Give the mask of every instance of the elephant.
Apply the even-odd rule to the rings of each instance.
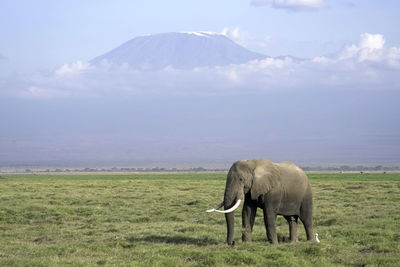
[[[277,215],[282,215],[287,221],[289,225],[290,241],[294,242],[298,241],[297,230],[298,217],[302,222],[305,229],[307,240],[313,240],[313,230],[312,221],[313,205],[312,190],[306,174],[301,168],[290,162],[273,163],[272,161],[264,159],[255,159],[251,160],[241,160],[234,163],[228,172],[223,201],[216,207],[206,212],[219,212],[225,214],[227,229],[227,241],[228,245],[234,245],[234,210],[238,208],[241,202],[244,200],[242,215],[242,238],[243,242],[250,241],[256,214],[258,208],[262,208],[267,237],[268,241],[273,244],[277,244],[278,240],[276,230],[276,219]],[[223,206],[225,210],[217,210]]]

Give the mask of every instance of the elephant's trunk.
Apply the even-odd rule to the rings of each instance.
[[[227,213],[225,213],[226,222],[227,226],[227,241],[228,245],[234,245],[234,223],[235,225],[234,216],[234,210],[239,206],[242,199],[244,199],[244,195],[243,192],[239,191],[239,193],[233,195],[229,189],[228,188],[225,192],[224,201],[224,209],[227,210],[232,210],[231,212]]]
[[[225,215],[227,227],[227,241],[228,245],[234,245],[234,211],[240,206],[240,202],[244,200],[244,189],[243,185],[240,181],[242,180],[237,178],[236,176],[232,177],[232,169],[228,172],[227,180],[224,195],[224,199],[222,203],[215,208],[207,210],[207,212],[214,212],[224,213]],[[223,211],[217,210],[223,205],[225,210]]]

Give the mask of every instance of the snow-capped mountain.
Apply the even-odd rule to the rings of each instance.
[[[98,64],[102,62],[106,62],[118,65],[123,64],[127,64],[131,67],[143,70],[155,70],[164,68],[169,66],[180,69],[191,69],[196,67],[215,66],[219,66],[244,63],[256,59],[266,58],[267,56],[251,51],[237,44],[222,34],[206,32],[186,32],[178,33],[177,32],[142,36],[137,37],[106,53],[91,60],[91,64]]]

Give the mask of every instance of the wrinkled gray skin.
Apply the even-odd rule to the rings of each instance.
[[[230,169],[227,178],[224,199],[224,206],[225,210],[230,208],[235,204],[238,199],[244,200],[242,215],[242,225],[243,229],[242,236],[242,241],[250,241],[256,213],[258,207],[263,210],[265,226],[268,240],[274,244],[278,243],[275,223],[277,215],[283,215],[289,224],[290,240],[295,243],[298,239],[297,234],[297,224],[299,217],[305,228],[307,240],[313,240],[312,217],[312,212],[313,208],[312,199],[312,192],[310,184],[306,175],[301,169],[294,164],[289,162],[276,163],[263,159],[255,159],[253,160],[244,160],[235,162]],[[234,246],[234,212],[225,214],[227,226],[227,243]]]

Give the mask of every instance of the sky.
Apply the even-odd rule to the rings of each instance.
[[[398,12],[400,5],[399,1],[355,0],[288,0],[150,1],[107,1],[93,0],[83,1],[5,0],[0,3],[0,165],[155,164],[226,164],[238,159],[264,157],[277,161],[290,160],[300,163],[400,163],[400,110],[396,101],[400,95],[400,33]],[[112,71],[91,66],[88,61],[139,35],[183,31],[207,31],[221,33],[248,49],[273,57],[288,55],[303,59],[298,62],[289,58],[260,60],[244,64],[194,70],[178,70],[170,69],[147,73],[124,68]]]
[[[382,34],[389,46],[400,46],[400,30],[397,26],[400,3],[394,0],[360,0],[346,1],[314,0],[248,1],[244,0],[194,1],[126,1],[120,0],[113,2],[101,0],[75,1],[48,1],[6,0],[0,2],[0,52],[17,71],[29,71],[54,67],[79,60],[89,60],[105,52],[138,35],[180,31],[207,31],[220,32],[225,29],[238,30],[240,43],[253,50],[273,56],[289,54],[300,57],[312,57],[335,53],[345,45],[357,42],[360,34],[365,33]],[[298,8],[283,4],[272,4],[276,3],[295,2],[308,4],[310,8]]]

